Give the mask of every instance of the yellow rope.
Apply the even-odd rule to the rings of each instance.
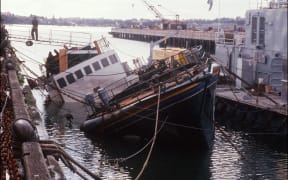
[[[155,127],[154,132],[153,139],[149,152],[145,161],[141,170],[135,179],[135,180],[139,180],[139,179],[143,173],[146,168],[148,164],[148,162],[152,153],[152,152],[156,139],[158,126],[159,112],[160,98],[160,94],[161,90],[160,86],[158,86],[158,95],[157,110],[156,118],[155,123]]]

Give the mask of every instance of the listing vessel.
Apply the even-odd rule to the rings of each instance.
[[[154,50],[152,55],[148,64],[136,70],[137,76],[137,81],[131,80],[135,82],[123,81],[122,85],[116,86],[113,83],[109,86],[98,89],[98,94],[95,101],[92,106],[93,113],[81,126],[81,130],[90,135],[97,136],[128,136],[130,135],[151,138],[156,130],[160,141],[165,142],[190,142],[187,144],[200,144],[208,148],[212,146],[214,137],[214,113],[215,91],[219,70],[219,66],[212,66],[211,61],[211,57],[203,52],[198,47],[191,50],[178,48],[165,48]],[[155,130],[156,122],[159,128]]]
[[[165,37],[152,44],[148,63],[144,64],[138,59],[134,59],[133,62],[136,68],[132,70],[129,66],[127,62],[121,62],[116,52],[109,48],[109,43],[103,38],[93,43],[95,47],[87,46],[82,48],[60,49],[58,57],[56,66],[59,70],[55,71],[55,64],[51,64],[52,58],[47,60],[46,64],[48,80],[47,88],[51,101],[58,103],[78,101],[84,103],[89,106],[90,113],[86,121],[82,122],[81,129],[89,134],[96,134],[97,136],[134,135],[145,137],[152,137],[154,129],[156,116],[157,115],[159,127],[158,131],[163,140],[166,139],[188,140],[185,137],[196,139],[202,144],[211,148],[214,136],[214,113],[215,91],[219,71],[219,67],[212,65],[212,58],[199,47],[192,48],[191,50],[178,48],[152,49],[155,45],[166,40],[169,37]]]

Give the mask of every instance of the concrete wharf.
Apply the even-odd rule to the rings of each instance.
[[[147,42],[156,41],[164,37],[171,37],[164,42],[159,45],[163,47],[165,43],[168,46],[184,48],[187,48],[202,45],[206,52],[208,52],[211,54],[215,54],[215,37],[217,33],[213,31],[204,31],[182,30],[164,30],[144,29],[121,28],[112,28],[111,32],[110,32],[115,38],[119,38],[133,40],[142,41]]]
[[[223,98],[240,103],[255,107],[260,109],[267,110],[277,113],[287,116],[287,107],[283,105],[280,103],[275,103],[277,102],[281,102],[281,100],[280,96],[266,93],[273,101],[270,100],[263,96],[259,95],[260,96],[254,95],[254,96],[250,93],[242,89],[239,89],[227,87],[218,87],[216,90],[216,94],[217,98]]]
[[[12,54],[11,49],[5,49],[7,54],[7,58],[1,62],[1,82],[6,82],[6,86],[1,88],[2,91],[8,92],[7,89],[10,89],[10,95],[6,94],[5,98],[8,103],[9,99],[11,102],[9,103],[12,108],[13,112],[9,111],[9,110],[5,105],[2,107],[4,115],[2,120],[1,116],[1,124],[3,121],[3,132],[1,133],[1,160],[3,160],[1,163],[1,176],[5,179],[6,174],[7,170],[10,178],[15,179],[22,179],[23,174],[18,173],[22,171],[18,167],[19,162],[23,162],[23,166],[25,174],[25,179],[36,179],[41,177],[41,179],[51,179],[40,144],[38,141],[37,131],[34,125],[27,109],[28,105],[25,101],[25,98],[23,94],[23,91],[20,85],[16,68],[16,56]],[[2,139],[4,135],[8,135],[6,139]],[[8,151],[10,153],[10,157],[6,156]],[[4,114],[11,114],[10,118]]]
[[[216,89],[216,98],[215,117],[217,122],[223,125],[233,129],[240,130],[247,133],[259,135],[269,135],[270,138],[277,137],[274,139],[281,141],[287,137],[287,103],[281,103],[281,99],[279,95],[270,94],[263,92],[259,95],[256,94],[252,95],[252,93],[244,89],[238,89],[234,87],[224,86],[219,85]]]
[[[62,160],[65,165],[80,177],[84,179],[87,179],[82,173],[77,170],[76,166],[88,175],[94,179],[102,179],[78,163],[55,142],[49,139],[46,131],[38,124],[41,118],[36,106],[36,101],[29,86],[22,86],[23,78],[19,72],[19,68],[18,64],[20,62],[9,43],[6,48],[1,49],[1,59],[0,63],[1,75],[1,84],[0,88],[1,94],[1,100],[0,107],[1,111],[0,128],[0,175],[1,173],[0,179],[21,179],[32,180],[36,179],[51,180],[57,176],[61,179],[66,179],[58,160]]]

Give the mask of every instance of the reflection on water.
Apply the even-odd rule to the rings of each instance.
[[[223,129],[219,132],[219,127],[216,131],[215,143],[211,151],[200,150],[196,147],[192,149],[187,149],[184,147],[156,145],[154,149],[146,170],[142,177],[144,179],[212,179],[285,179],[287,176],[287,153],[272,148],[267,144],[258,141],[254,138],[239,132],[228,131]],[[148,152],[148,148],[138,155],[124,162],[117,162],[116,159],[127,157],[136,152],[144,146],[146,142],[140,141],[128,140],[121,137],[113,139],[105,140],[94,137],[87,138],[79,129],[79,124],[87,117],[87,107],[77,104],[66,104],[63,108],[47,107],[46,127],[49,135],[51,138],[64,145],[64,149],[70,154],[79,162],[93,172],[100,175],[104,179],[132,179],[136,177],[142,167]],[[82,179],[66,168],[64,173],[68,174],[68,179]],[[70,123],[65,117],[66,113],[71,113],[74,118]],[[222,135],[222,130],[232,139],[229,141]],[[115,158],[115,162],[110,160]]]
[[[92,141],[85,136],[79,129],[80,123],[88,116],[87,107],[83,106],[77,103],[75,104],[66,104],[60,108],[56,106],[47,106],[46,111],[45,122],[49,137],[54,140],[58,143],[62,145],[66,152],[72,156],[77,162],[79,162],[91,171],[97,174],[101,177],[105,179],[112,179],[116,177],[119,179],[131,179],[128,170],[125,170],[125,168],[114,165],[110,165],[105,162],[105,158],[106,154],[104,150],[100,141]],[[79,179],[79,176],[77,174],[73,174],[68,168],[64,167],[65,174],[68,174],[67,179]],[[66,114],[71,114],[73,118],[70,120],[66,118]]]

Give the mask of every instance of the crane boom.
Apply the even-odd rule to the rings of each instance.
[[[172,21],[165,18],[164,17],[158,10],[157,8],[156,8],[152,5],[146,0],[142,0],[145,5],[147,6],[149,10],[153,12],[156,16],[158,18],[161,20],[160,29],[164,30],[175,29],[173,30],[185,29],[187,28],[187,24],[179,21],[179,16],[180,15],[176,14],[176,21]]]
[[[142,0],[146,6],[147,6],[149,10],[153,12],[155,14],[156,18],[158,18],[162,20],[164,20],[164,18],[162,14],[155,8],[156,7],[152,5],[145,0]]]

